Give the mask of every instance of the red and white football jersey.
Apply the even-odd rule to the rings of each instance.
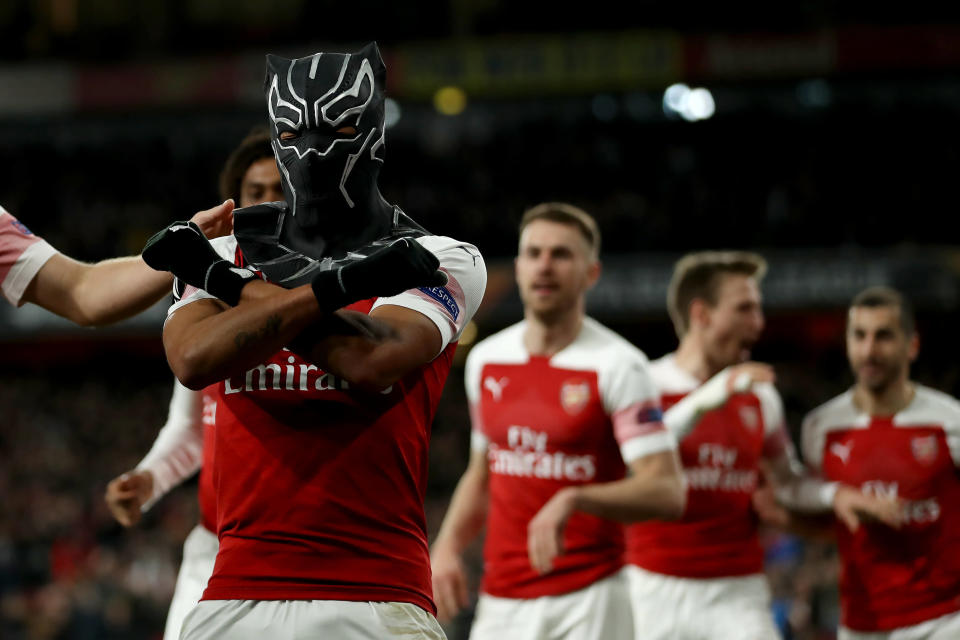
[[[658,394],[650,378],[647,358],[630,343],[588,317],[574,342],[552,357],[530,356],[523,343],[526,323],[515,324],[477,344],[467,357],[466,384],[473,425],[472,450],[486,452],[489,463],[489,505],[485,546],[485,571],[482,590],[489,595],[512,598],[529,598],[573,592],[615,572],[623,566],[623,528],[619,523],[580,513],[571,516],[564,534],[564,553],[555,560],[553,572],[541,576],[531,567],[527,550],[527,526],[539,510],[561,487],[613,481],[625,477],[625,463],[647,455],[675,448],[675,440],[663,425]]]
[[[44,265],[57,251],[45,241],[34,234],[0,205],[0,287],[5,298],[12,304],[19,306],[24,292],[29,284]]]
[[[863,492],[896,496],[904,501],[904,524],[899,531],[882,525],[866,524],[853,534],[840,522],[835,527],[842,564],[840,587],[843,626],[859,631],[879,631],[914,625],[960,610],[960,480],[960,402],[945,394],[917,384],[915,397],[910,405],[892,417],[872,417],[857,409],[850,390],[809,413],[803,424],[802,445],[807,465],[826,479],[860,487]]]
[[[694,429],[678,444],[688,486],[687,506],[683,517],[677,521],[637,523],[627,527],[628,562],[650,571],[679,577],[710,578],[737,576],[760,573],[763,567],[763,554],[757,534],[757,521],[752,506],[752,495],[757,485],[759,462],[762,458],[774,460],[784,455],[794,455],[785,429],[783,407],[778,393],[772,385],[757,385],[752,392],[733,395],[723,407],[704,413]],[[666,410],[701,385],[700,381],[676,365],[675,357],[671,354],[654,362],[650,369]]]
[[[428,235],[417,240],[436,255],[450,282],[444,287],[411,290],[395,296],[360,302],[348,308],[365,312],[384,304],[411,308],[430,318],[441,332],[443,349],[436,358],[378,394],[357,392],[344,380],[284,349],[259,365],[217,384],[212,471],[220,549],[203,599],[396,601],[412,603],[434,613],[424,510],[430,427],[460,334],[480,303],[486,280],[485,264],[474,246],[447,238]],[[213,243],[222,256],[233,261],[237,244],[232,236]],[[209,295],[188,287],[182,299],[170,311]]]

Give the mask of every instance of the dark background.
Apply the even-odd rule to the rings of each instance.
[[[390,130],[381,184],[385,195],[432,231],[474,242],[487,257],[491,284],[475,325],[480,338],[520,318],[510,272],[522,210],[544,200],[570,200],[597,216],[604,234],[605,278],[591,297],[590,312],[656,358],[676,344],[663,306],[670,264],[686,250],[745,247],[762,253],[772,262],[765,288],[769,326],[754,356],[775,365],[794,435],[804,413],[850,385],[842,344],[844,304],[869,283],[897,285],[918,303],[923,350],[914,370],[918,379],[956,395],[960,381],[955,357],[958,253],[954,246],[960,98],[960,9],[938,2],[885,7],[866,2],[736,3],[592,2],[576,11],[558,11],[554,3],[495,0],[327,3],[302,0],[240,1],[9,0],[0,6],[0,204],[63,252],[86,261],[137,253],[151,232],[217,202],[216,177],[227,154],[248,130],[266,121],[260,86],[264,52],[301,56],[325,49],[349,50],[376,38],[389,68],[388,92],[399,104],[401,117]],[[0,487],[7,498],[0,507],[0,637],[15,639],[159,638],[184,536],[197,521],[193,482],[166,497],[133,531],[114,525],[101,500],[106,482],[141,459],[165,418],[171,379],[159,343],[164,304],[137,319],[106,330],[77,330],[34,308],[0,308]],[[832,638],[837,618],[833,551],[770,532],[766,540],[778,618],[791,638]],[[435,423],[427,521],[434,532],[467,459],[469,430],[462,389],[462,345]],[[717,113],[706,121],[689,122],[663,111],[663,90],[676,82],[711,89]],[[446,116],[434,107],[434,93],[443,86],[461,87],[467,99],[464,111]],[[465,637],[469,613],[448,629],[451,638]]]

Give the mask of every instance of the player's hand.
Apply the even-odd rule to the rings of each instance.
[[[322,310],[335,310],[356,301],[377,297],[389,297],[417,287],[444,287],[448,281],[446,274],[439,269],[439,259],[414,239],[401,238],[365,258],[330,271],[321,272],[311,281],[314,292]]]
[[[575,512],[576,496],[576,488],[568,487],[558,491],[538,512],[529,523],[527,543],[529,559],[533,568],[541,575],[552,572],[554,559],[564,552],[564,531],[569,518]]]
[[[195,287],[202,287],[207,271],[213,263],[223,260],[212,247],[199,226],[191,221],[176,221],[148,239],[142,254],[144,261],[156,271],[169,271],[182,280]]]
[[[751,361],[727,367],[728,377],[726,382],[729,395],[746,392],[755,385],[763,383],[773,383],[775,379],[775,373],[773,367],[767,364]]]
[[[897,497],[869,495],[863,493],[855,487],[840,485],[836,492],[833,505],[835,514],[848,528],[851,532],[855,532],[863,522],[881,522],[893,528],[899,528],[902,523],[902,503]]]
[[[231,199],[227,199],[226,201],[212,208],[197,213],[189,220],[198,226],[203,235],[210,239],[230,234],[233,230],[233,218],[232,213],[235,207],[235,202]]]
[[[431,554],[431,563],[434,601],[437,607],[437,618],[441,623],[445,623],[453,619],[460,610],[468,606],[469,602],[466,574],[460,555],[448,549],[441,547],[435,547]]]
[[[225,260],[214,249],[197,224],[191,221],[179,221],[171,224],[148,240],[142,253],[143,260],[155,270],[171,272],[182,281],[205,291],[232,306],[238,304],[241,291],[248,282],[257,278],[256,274],[248,269],[240,268]]]
[[[760,521],[765,524],[783,529],[789,527],[792,521],[790,512],[778,503],[774,487],[766,482],[762,482],[753,493],[751,499],[753,509]]]
[[[129,471],[115,478],[108,483],[105,494],[105,500],[112,514],[121,525],[128,527],[136,524],[140,519],[142,505],[151,497],[153,490],[153,477],[150,471]]]
[[[699,412],[706,412],[723,406],[734,394],[747,392],[755,385],[761,383],[772,383],[775,379],[774,369],[769,365],[756,362],[747,362],[727,367],[715,375],[688,396],[696,405]]]

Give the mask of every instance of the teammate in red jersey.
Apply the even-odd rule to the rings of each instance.
[[[857,295],[850,306],[846,336],[847,354],[856,380],[853,388],[812,411],[803,422],[802,444],[807,464],[829,481],[846,483],[860,488],[865,494],[895,497],[900,500],[902,525],[895,529],[875,522],[852,531],[842,526],[835,527],[842,565],[840,588],[842,610],[839,640],[943,640],[960,638],[960,515],[956,508],[960,501],[960,403],[952,397],[909,380],[909,369],[920,347],[911,306],[898,291],[876,286]]]
[[[142,511],[146,511],[163,495],[200,470],[198,493],[201,521],[191,532],[184,543],[182,561],[166,621],[164,639],[175,640],[179,638],[184,617],[198,602],[212,572],[218,546],[216,534],[214,491],[211,475],[213,451],[213,426],[216,413],[216,389],[209,387],[201,392],[189,390],[176,380],[167,419],[149,452],[136,467],[112,480],[107,486],[105,499],[115,518],[126,527],[138,523]],[[280,176],[272,150],[269,134],[265,130],[248,135],[228,158],[220,178],[220,195],[225,199],[233,199],[242,207],[283,200]]]
[[[172,280],[169,274],[156,271],[147,266],[139,256],[111,259],[92,264],[82,263],[60,253],[0,206],[0,290],[10,303],[17,306],[31,302],[83,326],[98,326],[112,323],[140,313],[169,293]],[[197,213],[192,219],[208,237],[218,237],[230,231],[232,206],[225,204]]]
[[[688,255],[677,263],[668,291],[668,307],[680,341],[677,351],[652,363],[652,374],[670,416],[679,400],[694,393],[713,399],[701,405],[716,407],[703,413],[689,433],[680,433],[680,452],[688,483],[687,509],[681,521],[629,525],[627,539],[631,596],[638,639],[713,639],[762,640],[779,637],[769,610],[769,590],[762,572],[763,556],[751,503],[762,461],[768,466],[782,488],[780,499],[800,510],[813,511],[835,508],[848,522],[855,522],[862,510],[882,508],[851,487],[838,487],[801,474],[785,425],[782,405],[769,369],[757,364],[743,365],[764,326],[759,284],[767,266],[757,254],[741,252],[705,252]]]
[[[430,426],[460,333],[480,303],[486,277],[483,261],[473,245],[429,234],[382,198],[376,183],[383,149],[383,64],[374,44],[354,54],[321,53],[292,61],[269,55],[266,88],[273,143],[287,202],[239,210],[235,216],[235,235],[216,242],[215,253],[190,224],[175,224],[151,240],[144,254],[150,264],[170,269],[191,285],[171,310],[163,332],[168,359],[179,379],[192,389],[217,384],[213,472],[220,548],[203,600],[185,620],[183,638],[262,638],[266,630],[280,638],[443,638],[434,617],[423,507]],[[247,266],[268,278],[262,282]]]
[[[545,203],[526,211],[521,223],[516,277],[524,307],[524,320],[477,344],[467,357],[466,384],[472,419],[472,451],[467,470],[459,482],[432,552],[434,592],[442,618],[450,617],[468,602],[461,553],[486,524],[485,573],[471,635],[474,640],[554,638],[603,639],[633,638],[623,565],[623,521],[679,517],[685,496],[674,439],[662,424],[658,394],[650,378],[646,356],[625,340],[585,315],[585,295],[599,277],[599,233],[592,216],[564,203]]]

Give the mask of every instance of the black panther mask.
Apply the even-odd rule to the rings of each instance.
[[[315,270],[363,253],[361,247],[403,235],[422,235],[425,231],[382,198],[377,183],[384,147],[384,101],[385,69],[376,44],[372,42],[354,54],[323,53],[292,60],[268,54],[265,88],[273,148],[281,176],[286,205],[263,205],[235,211],[235,235],[249,264],[263,270],[271,280],[289,287],[301,283]]]
[[[361,237],[371,235],[372,230],[386,231],[390,215],[389,208],[380,195],[377,182],[384,146],[384,102],[385,68],[375,43],[371,43],[355,54],[316,53],[312,56],[291,60],[268,54],[265,87],[274,153],[282,176],[282,184],[291,217],[289,239],[304,246],[293,247],[304,252],[312,251],[324,256],[347,250]]]

